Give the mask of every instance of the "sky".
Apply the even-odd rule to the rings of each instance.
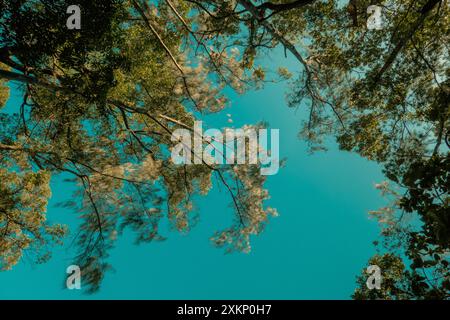
[[[357,155],[338,150],[333,141],[328,142],[329,151],[310,154],[304,141],[297,137],[306,112],[305,108],[289,109],[284,98],[288,90],[287,82],[267,85],[263,90],[247,92],[243,95],[227,92],[233,105],[220,113],[201,117],[208,127],[220,128],[229,125],[226,114],[231,113],[235,128],[265,120],[271,129],[280,129],[280,158],[287,158],[286,166],[275,175],[269,177],[266,186],[272,196],[267,205],[277,208],[279,216],[271,219],[263,233],[252,238],[252,252],[227,254],[222,250],[214,247],[209,239],[215,232],[231,225],[234,213],[226,190],[215,187],[208,196],[197,198],[196,204],[200,219],[188,234],[180,234],[167,227],[163,228],[166,241],[135,246],[132,232],[125,232],[111,252],[109,261],[115,269],[107,273],[99,292],[91,296],[80,290],[65,289],[66,268],[70,265],[76,249],[71,244],[71,237],[67,238],[63,247],[54,247],[52,259],[45,264],[36,265],[24,258],[12,271],[0,272],[0,299],[271,299],[349,299],[355,288],[356,278],[375,251],[372,242],[378,238],[379,229],[376,221],[369,219],[368,211],[377,209],[386,203],[373,185],[384,180],[380,166]],[[51,222],[67,223],[74,235],[78,221],[77,214],[67,209],[58,207],[58,203],[71,199],[74,186],[63,181],[63,177],[53,177],[52,182],[52,195],[46,215]],[[272,68],[285,66],[295,73],[297,66],[295,62],[277,52],[272,58],[264,57],[263,63]],[[21,100],[19,90],[13,90],[5,110],[17,110]]]

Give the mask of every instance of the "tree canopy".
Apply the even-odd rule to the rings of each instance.
[[[214,243],[230,250],[249,250],[249,236],[260,232],[270,216],[276,215],[276,211],[263,205],[269,194],[262,187],[265,180],[256,165],[212,166],[208,164],[177,166],[170,159],[171,135],[176,128],[192,128],[196,113],[215,112],[225,107],[226,100],[220,92],[225,82],[233,82],[237,89],[256,80],[246,75],[233,53],[227,59],[217,56],[215,64],[194,56],[191,48],[184,45],[185,25],[178,20],[190,9],[182,3],[172,10],[168,3],[162,3],[157,7],[138,2],[104,1],[99,4],[88,0],[80,3],[83,17],[83,28],[72,32],[65,29],[67,1],[3,1],[1,21],[1,60],[7,67],[0,71],[3,78],[20,82],[23,88],[23,102],[13,114],[2,113],[0,143],[2,170],[1,218],[0,222],[2,267],[8,269],[18,262],[24,250],[33,246],[40,259],[48,254],[41,249],[53,240],[60,241],[65,232],[61,225],[47,226],[45,217],[50,175],[67,173],[79,187],[77,199],[64,205],[79,211],[84,221],[76,238],[80,251],[75,261],[82,269],[85,281],[93,292],[98,289],[105,270],[109,268],[105,260],[118,234],[128,227],[136,231],[138,243],[164,239],[157,229],[164,212],[176,230],[186,233],[195,221],[192,200],[194,194],[207,194],[215,177],[225,187],[236,212],[235,224],[213,236]],[[221,81],[209,80],[211,68],[221,68]]]
[[[194,221],[192,195],[208,193],[213,176],[225,186],[236,213],[235,224],[213,236],[214,243],[230,250],[250,250],[250,235],[260,233],[268,219],[277,212],[263,204],[269,196],[257,166],[174,165],[170,159],[171,133],[177,128],[192,128],[194,120],[202,113],[219,112],[229,103],[222,90],[228,86],[239,92],[261,87],[267,82],[292,78],[288,94],[289,106],[307,108],[309,116],[301,124],[299,136],[309,142],[311,151],[324,150],[324,138],[334,137],[341,150],[355,152],[382,165],[389,181],[377,185],[383,194],[392,198],[391,205],[370,213],[381,221],[383,240],[381,253],[368,261],[386,270],[388,285],[380,292],[367,290],[361,275],[353,298],[362,299],[449,298],[449,275],[450,215],[448,189],[450,185],[449,166],[450,129],[448,44],[449,40],[448,2],[444,0],[352,1],[290,0],[269,1],[221,0],[102,1],[98,4],[79,0],[83,18],[81,30],[67,30],[65,10],[71,4],[62,0],[52,1],[2,0],[0,21],[0,107],[7,99],[6,79],[23,83],[23,101],[14,114],[0,113],[0,175],[2,179],[0,209],[0,257],[5,268],[10,268],[19,260],[24,249],[34,247],[37,252],[53,241],[60,242],[66,231],[62,225],[46,225],[45,212],[51,174],[70,174],[79,187],[79,200],[66,204],[81,212],[84,222],[77,237],[80,251],[77,261],[88,275],[92,291],[97,290],[107,266],[107,254],[118,234],[127,226],[136,231],[138,242],[161,240],[157,225],[165,213],[178,231],[188,231]],[[280,46],[299,63],[297,70],[288,70],[280,63],[277,79],[269,79],[267,67],[257,64],[258,56]],[[374,4],[381,6],[384,18],[382,30],[369,30],[366,24],[369,14],[366,7]]]

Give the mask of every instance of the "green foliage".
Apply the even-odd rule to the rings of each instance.
[[[226,243],[213,242],[230,250],[248,251],[250,236],[260,233],[275,210],[264,206],[269,194],[262,188],[266,178],[260,176],[258,166],[243,166],[236,170],[231,166],[211,166],[207,164],[183,166],[173,164],[170,154],[172,132],[178,128],[192,128],[197,113],[218,112],[228,103],[220,91],[228,84],[240,92],[262,80],[264,74],[259,70],[256,78],[242,66],[240,52],[224,51],[219,53],[202,44],[203,55],[195,56],[193,46],[183,47],[190,33],[185,28],[198,18],[189,16],[190,7],[183,2],[149,4],[142,1],[79,1],[83,17],[81,30],[67,30],[65,26],[66,9],[70,1],[24,1],[2,1],[0,37],[0,61],[9,68],[0,68],[0,77],[23,83],[23,102],[16,107],[14,115],[0,114],[0,143],[1,177],[0,202],[9,204],[0,215],[1,246],[0,251],[6,268],[11,268],[29,247],[39,244],[43,247],[61,239],[65,234],[63,227],[47,225],[44,212],[49,193],[48,184],[51,175],[66,174],[79,187],[74,200],[62,205],[76,210],[83,221],[79,231],[74,233],[79,252],[73,263],[80,265],[88,292],[97,292],[106,271],[112,268],[107,262],[108,252],[125,228],[133,229],[138,243],[164,240],[159,229],[160,220],[167,217],[174,229],[187,233],[196,221],[195,208],[192,200],[196,194],[207,195],[214,178],[225,186],[236,214],[233,225],[215,235]],[[17,197],[7,196],[24,186],[31,189]],[[42,262],[50,256],[45,254],[36,260]],[[30,178],[37,180],[30,185]],[[210,79],[215,73],[218,79]]]
[[[373,265],[379,266],[382,271],[382,276],[381,289],[367,289],[366,282],[369,275],[365,273],[358,277],[357,281],[358,287],[352,296],[353,299],[358,300],[381,300],[404,299],[408,299],[407,288],[404,288],[408,285],[407,278],[408,274],[405,271],[405,267],[401,258],[392,254],[385,254],[381,256],[377,255],[373,256],[368,262],[368,266]]]
[[[38,261],[43,261],[48,255],[45,246],[49,243],[56,243],[61,244],[61,239],[67,232],[66,228],[60,225],[49,225],[45,215],[48,197],[50,196],[49,181],[50,176],[48,172],[41,171],[36,173],[32,172],[17,173],[11,170],[0,168],[0,178],[2,182],[7,181],[8,184],[1,183],[0,188],[1,197],[0,202],[0,268],[3,270],[10,270],[21,258],[24,250],[28,250],[31,254],[36,255]],[[3,162],[2,165],[8,165]]]
[[[213,20],[216,25],[240,18],[242,23],[234,22],[236,35],[241,37],[240,43],[246,44],[246,60],[251,64],[257,55],[265,49],[280,45],[299,62],[298,77],[293,81],[288,101],[291,107],[308,108],[309,114],[299,134],[309,142],[311,151],[324,150],[323,142],[327,136],[334,136],[342,150],[355,152],[368,159],[379,162],[384,168],[385,176],[405,190],[404,194],[390,192],[384,183],[381,188],[396,199],[391,206],[372,212],[381,221],[384,248],[396,256],[373,257],[380,263],[385,263],[387,270],[405,270],[397,273],[398,279],[390,284],[385,293],[369,294],[361,287],[357,298],[407,299],[418,298],[449,298],[448,260],[450,240],[449,179],[450,115],[448,43],[449,39],[448,2],[429,0],[376,1],[383,9],[384,25],[382,30],[368,30],[366,23],[368,16],[366,8],[374,2],[366,0],[338,1],[226,1],[221,6],[218,1],[195,1],[205,12],[206,19]],[[414,262],[409,268],[399,267],[402,263],[400,259]],[[399,285],[408,282],[408,292],[403,294]],[[426,280],[417,275],[422,271],[433,276]]]
[[[376,255],[369,260],[368,265],[376,265],[380,267],[382,271],[381,288],[371,290],[366,286],[366,282],[369,275],[364,272],[357,278],[357,288],[351,297],[356,300],[391,300],[430,299],[434,300],[441,299],[448,299],[449,281],[444,279],[438,282],[432,277],[443,273],[430,273],[428,269],[418,269],[408,270],[405,266],[402,258],[389,252],[388,254]]]
[[[7,85],[5,80],[4,79],[0,79],[0,109],[5,106],[6,103],[9,98],[9,88]],[[0,63],[0,68],[4,70],[8,70],[8,67]]]

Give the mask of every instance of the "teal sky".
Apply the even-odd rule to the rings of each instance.
[[[266,120],[271,128],[280,129],[280,158],[287,158],[286,166],[276,175],[269,177],[266,186],[271,194],[269,205],[278,209],[280,216],[272,219],[263,233],[252,241],[251,254],[224,254],[223,250],[213,247],[208,239],[214,232],[230,225],[233,213],[227,193],[215,187],[208,196],[197,199],[200,220],[188,235],[181,235],[165,227],[166,241],[137,246],[133,244],[134,237],[130,231],[120,238],[109,259],[115,270],[107,274],[100,292],[94,295],[86,295],[81,291],[64,289],[65,271],[75,253],[75,248],[70,247],[71,238],[66,239],[66,246],[55,248],[53,258],[45,265],[36,265],[25,259],[11,271],[0,272],[0,299],[349,299],[355,287],[355,279],[375,250],[372,244],[379,233],[377,223],[369,218],[367,212],[383,205],[383,200],[373,185],[384,179],[379,166],[354,154],[338,151],[334,143],[329,144],[330,151],[308,155],[306,144],[297,137],[305,111],[288,109],[285,100],[287,83],[267,85],[264,89],[238,96],[230,92],[232,106],[219,114],[204,117],[205,125],[218,128],[228,126],[226,113],[231,113],[235,127]],[[77,214],[54,205],[72,197],[73,186],[64,182],[59,177],[52,180],[53,193],[48,210],[48,218],[53,222],[69,223],[74,234],[77,224]],[[265,58],[264,63],[275,68],[282,65],[295,72],[296,64],[283,57],[278,59]],[[14,89],[6,109],[16,111],[21,99],[18,91]]]

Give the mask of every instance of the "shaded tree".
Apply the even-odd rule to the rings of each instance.
[[[395,195],[397,200],[388,210],[377,211],[381,221],[390,225],[382,231],[385,248],[409,265],[407,272],[421,277],[407,276],[411,288],[422,288],[405,295],[392,292],[390,298],[448,298],[449,284],[448,266],[450,214],[448,188],[449,184],[449,146],[450,129],[448,44],[449,40],[448,2],[437,0],[409,1],[248,1],[201,1],[190,1],[195,4],[212,31],[216,26],[234,25],[234,35],[240,35],[246,61],[253,62],[256,54],[280,45],[299,62],[296,79],[292,84],[288,101],[292,108],[307,108],[308,117],[304,120],[300,135],[309,142],[311,151],[324,150],[324,138],[334,136],[341,150],[356,152],[365,158],[382,163],[387,178],[403,189],[404,193]],[[366,26],[368,5],[381,5],[384,17],[384,30],[368,30]],[[395,259],[373,258],[396,269],[400,262]],[[430,282],[422,272],[435,274]],[[358,295],[370,299],[372,295]]]
[[[258,165],[223,166],[204,163],[197,165],[174,165],[170,156],[172,132],[178,128],[192,129],[194,121],[199,114],[219,111],[228,104],[220,90],[227,84],[240,91],[260,81],[239,62],[236,54],[227,50],[227,58],[208,51],[208,60],[196,56],[191,46],[186,45],[188,6],[182,2],[162,2],[154,6],[142,1],[78,1],[82,11],[82,30],[66,30],[66,9],[70,3],[66,1],[1,1],[0,28],[0,52],[2,87],[2,107],[6,100],[5,80],[20,82],[23,102],[13,107],[14,113],[1,113],[0,136],[1,189],[0,241],[1,267],[8,269],[18,262],[25,250],[33,250],[41,259],[48,258],[48,245],[55,241],[59,243],[67,231],[60,225],[47,225],[45,215],[51,175],[68,174],[70,181],[78,185],[77,197],[64,205],[80,213],[83,223],[75,234],[79,252],[74,262],[81,267],[89,293],[98,290],[105,271],[110,268],[107,262],[108,253],[118,235],[127,227],[135,231],[138,243],[165,239],[159,232],[159,223],[163,216],[167,216],[173,228],[186,233],[196,221],[192,199],[196,194],[208,194],[214,178],[225,187],[236,214],[235,224],[211,237],[214,243],[229,250],[249,251],[251,236],[261,232],[269,217],[277,212],[263,205],[269,194],[263,188],[265,177],[260,175]],[[208,77],[213,71],[219,76],[216,82]],[[195,157],[203,156],[193,151]]]

